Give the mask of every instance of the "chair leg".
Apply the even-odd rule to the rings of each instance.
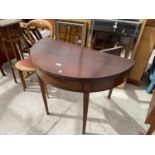
[[[89,93],[84,93],[83,96],[83,121],[82,134],[85,134],[86,127],[87,119],[88,110],[89,102]]]
[[[113,89],[114,88],[110,89],[108,95],[108,99],[112,98],[111,97],[111,93],[112,94]]]
[[[12,66],[10,66],[13,77],[13,78],[15,82],[16,84],[17,82],[17,81],[14,70]]]
[[[19,71],[18,69],[19,76],[23,87],[23,91],[25,91],[26,85],[23,75],[22,71]]]
[[[5,76],[4,70],[3,70],[2,66],[0,66],[0,70],[3,76]]]
[[[29,71],[28,73],[27,71],[27,78],[30,74]]]

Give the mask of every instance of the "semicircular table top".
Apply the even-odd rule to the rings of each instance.
[[[111,89],[110,97],[113,88],[120,84],[124,82],[135,62],[131,60],[114,55],[103,52],[99,52],[95,50],[85,48],[75,45],[56,40],[51,39],[47,38],[41,40],[37,42],[32,46],[30,56],[36,70],[40,84],[42,94],[44,102],[46,113],[49,114],[48,106],[47,102],[45,84],[50,84],[56,87],[67,90],[81,92],[83,93],[83,124],[82,133],[85,133],[89,100],[89,93],[94,92],[106,90]]]
[[[95,50],[84,48],[82,48],[78,46],[63,42],[49,39],[42,39],[42,40],[38,42],[32,47],[31,51],[31,58],[33,63],[41,69],[46,71],[54,75],[61,77],[73,79],[78,80],[91,80],[103,78],[108,78],[120,74],[129,70],[130,70],[134,63],[133,61],[113,55],[102,52],[102,53]]]

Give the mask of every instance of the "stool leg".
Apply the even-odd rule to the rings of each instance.
[[[113,89],[110,89],[108,95],[108,99],[112,98],[111,97],[111,96]]]
[[[3,76],[5,76],[4,70],[3,70],[2,66],[0,66],[0,70]]]
[[[26,85],[23,75],[22,71],[19,71],[18,69],[19,76],[23,87],[23,91],[25,91]]]
[[[39,81],[41,90],[44,103],[47,116],[48,114],[49,116],[48,103],[47,104],[46,94],[45,85],[42,79],[38,76]]]

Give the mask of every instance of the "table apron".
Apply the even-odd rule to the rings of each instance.
[[[38,75],[46,84],[50,84],[55,87],[66,90],[78,92],[95,92],[107,90],[115,87],[121,84],[126,80],[127,74],[127,73],[122,74],[116,77],[117,78],[110,79],[106,79],[95,81],[90,81],[87,82],[83,81],[78,81],[67,79],[60,78],[52,75],[50,74],[45,73],[38,68],[36,70]]]

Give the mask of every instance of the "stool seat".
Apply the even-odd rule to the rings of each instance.
[[[26,58],[26,59],[19,60],[15,65],[15,68],[19,70],[24,71],[34,72],[35,70],[35,69],[30,58]]]

